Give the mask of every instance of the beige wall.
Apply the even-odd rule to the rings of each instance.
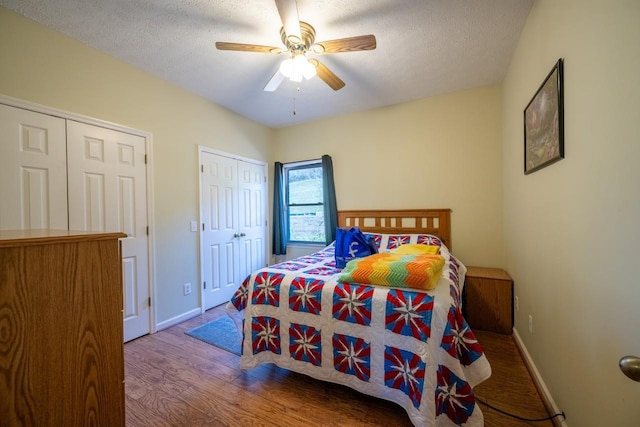
[[[365,209],[452,208],[452,237],[454,253],[467,265],[503,266],[504,258],[502,228],[502,127],[501,86],[490,86],[311,123],[277,130],[273,159],[284,162],[317,158],[324,154],[332,155],[337,196],[338,209]]]
[[[583,0],[537,0],[532,8],[503,86],[504,147],[503,152],[506,268],[513,277],[521,309],[516,315],[516,328],[559,407],[566,412],[568,425],[579,427],[636,426],[640,424],[640,385],[623,376],[617,367],[619,358],[628,354],[640,355],[640,286],[639,282],[640,219],[640,126],[640,3],[636,0],[619,1]],[[565,159],[528,176],[523,175],[523,109],[559,57],[564,57],[565,85]],[[528,314],[534,317],[534,334],[528,331]]]
[[[197,233],[190,232],[189,222],[198,219],[198,194],[197,145],[203,145],[257,160],[270,161],[272,131],[159,79],[0,7],[0,93],[27,101],[151,132],[153,136],[154,193],[156,268],[156,321],[161,323],[199,307],[198,292],[182,296],[182,283],[191,282],[198,290],[199,272],[197,249]]]

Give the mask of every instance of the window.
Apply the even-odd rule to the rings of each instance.
[[[273,255],[285,255],[287,243],[321,243],[328,244],[335,239],[335,232],[338,222],[338,216],[333,171],[332,157],[324,154],[321,159],[308,161],[284,164],[276,161],[274,167],[273,244]]]
[[[325,243],[324,209],[323,202],[323,177],[321,160],[313,161],[284,164],[283,168],[286,212],[286,225],[288,232],[288,242]]]

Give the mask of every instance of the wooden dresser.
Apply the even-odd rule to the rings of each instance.
[[[0,426],[125,426],[124,389],[124,357],[123,336],[121,258],[118,238],[127,236],[122,233],[94,233],[59,230],[23,230],[19,231],[0,231]]]
[[[463,311],[465,317],[471,328],[507,334],[511,334],[513,326],[513,280],[503,269],[479,267],[468,267],[465,280]]]

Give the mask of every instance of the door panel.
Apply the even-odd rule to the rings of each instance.
[[[119,197],[120,214],[119,221],[122,230],[129,235],[134,235],[136,222],[135,180],[130,177],[118,177]]]
[[[229,300],[239,285],[235,279],[238,269],[238,241],[236,227],[236,218],[238,206],[237,193],[237,162],[233,159],[204,152],[201,155],[201,215],[203,228],[201,234],[201,261],[203,288],[203,305],[205,310],[224,303]]]
[[[65,120],[47,115],[9,106],[0,105],[0,229],[42,229],[47,228],[68,229],[67,202],[66,149]]]
[[[266,265],[266,217],[266,174],[265,165],[256,164],[238,160],[240,202],[239,211],[240,215],[239,232],[242,242],[239,258],[240,262],[240,282],[253,271]]]
[[[146,194],[145,142],[143,137],[67,120],[67,148],[69,183],[69,225],[71,229],[94,231],[124,231],[128,237],[121,240],[122,246],[124,334],[127,341],[149,333],[150,323]]]
[[[123,280],[123,305],[124,303],[123,311],[124,319],[128,319],[135,318],[138,314],[137,308],[140,302],[138,297],[136,276],[137,266],[136,257],[123,258],[122,264],[123,270],[122,274]]]
[[[105,176],[102,174],[84,173],[84,197],[80,198],[84,202],[82,207],[84,218],[82,230],[107,231],[105,215]],[[110,231],[115,231],[113,227],[110,227]]]

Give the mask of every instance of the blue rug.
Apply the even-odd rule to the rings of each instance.
[[[241,336],[232,319],[227,316],[224,316],[219,318],[185,332],[187,334],[202,341],[230,352],[239,356],[241,355]]]

